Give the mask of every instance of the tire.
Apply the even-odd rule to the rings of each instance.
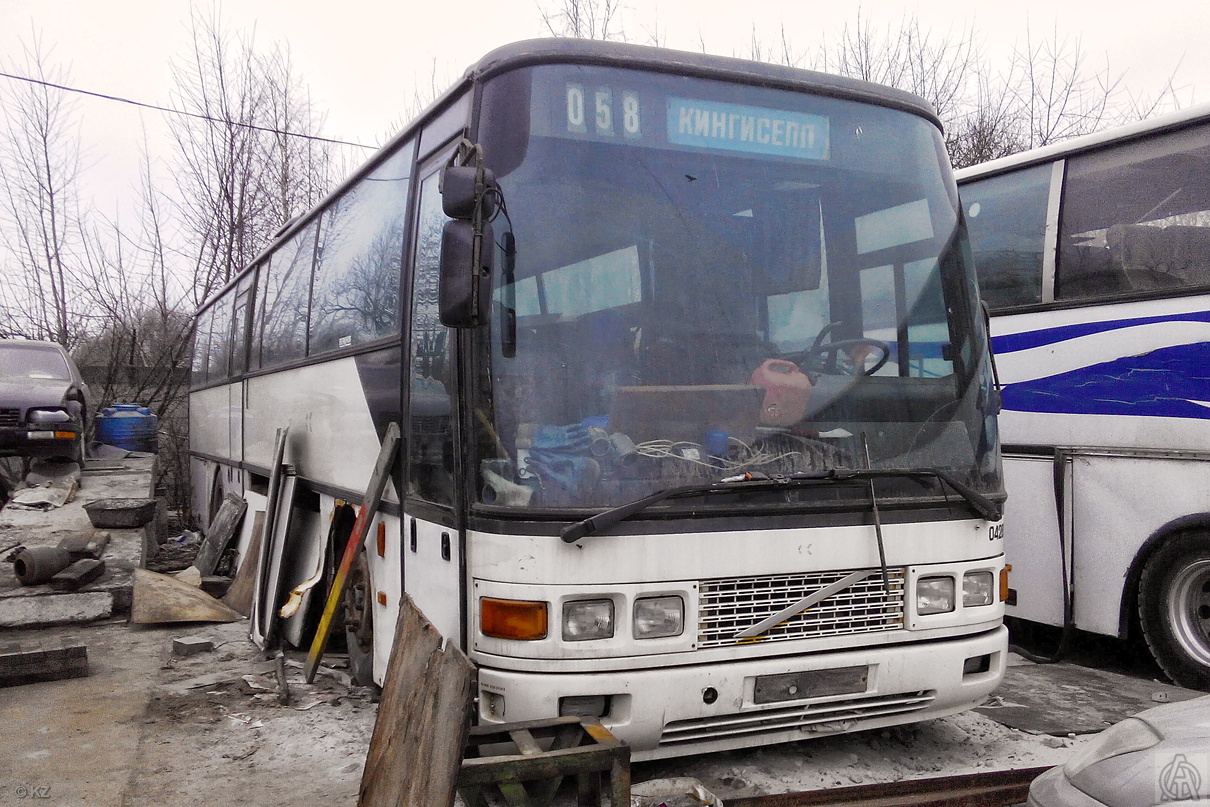
[[[1139,583],[1139,615],[1144,636],[1154,658],[1166,674],[1177,684],[1183,687],[1210,691],[1210,533],[1185,533],[1168,540],[1146,561]]]
[[[360,686],[375,686],[373,675],[373,611],[371,599],[371,587],[367,555],[363,547],[359,550],[350,570],[343,595],[345,637],[349,661],[349,672],[354,684]]]

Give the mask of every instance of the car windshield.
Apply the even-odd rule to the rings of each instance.
[[[0,345],[0,378],[20,378],[70,380],[70,372],[62,354],[52,348],[17,345]]]
[[[599,68],[543,66],[486,93],[489,114],[517,117],[518,89],[528,100],[528,126],[487,128],[482,139],[489,165],[497,174],[505,209],[493,222],[497,244],[491,328],[478,331],[473,395],[481,504],[511,507],[598,508],[630,501],[654,491],[742,474],[788,475],[837,468],[943,468],[979,491],[999,492],[999,462],[982,328],[951,182],[944,171],[938,130],[924,119],[896,110],[754,87]],[[919,494],[929,486],[914,482],[903,485]]]

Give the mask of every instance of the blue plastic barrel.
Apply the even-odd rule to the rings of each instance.
[[[158,418],[148,408],[135,404],[116,404],[106,408],[96,417],[96,440],[101,443],[115,446],[133,451],[158,453]]]

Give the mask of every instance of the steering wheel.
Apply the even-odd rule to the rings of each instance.
[[[885,365],[891,355],[891,346],[884,341],[865,337],[829,341],[824,342],[841,323],[833,322],[823,328],[815,339],[811,347],[806,350],[787,355],[786,358],[797,363],[811,380],[822,373],[839,374],[838,358],[841,351],[851,351],[855,348],[864,347],[877,349],[881,354],[878,359],[872,366],[862,367],[859,375],[871,376]]]

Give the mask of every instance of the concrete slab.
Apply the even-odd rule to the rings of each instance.
[[[156,544],[156,520],[142,529],[100,531],[93,528],[84,509],[85,504],[107,498],[143,498],[154,495],[156,456],[86,461],[80,480],[80,488],[73,501],[48,511],[22,509],[6,506],[0,511],[0,547],[18,543],[27,546],[56,546],[65,539],[86,535],[100,543],[103,531],[110,536],[101,558],[105,561],[105,574],[74,592],[64,593],[49,585],[21,586],[10,564],[0,562],[0,627],[39,627],[92,621],[130,613],[133,569],[142,567],[148,553]]]
[[[1068,663],[1040,664],[1025,662],[1010,664],[1003,683],[986,705],[975,710],[1005,726],[1037,734],[1063,736],[1095,733],[1139,712],[1163,703],[1188,700],[1206,694],[1157,681],[1130,677],[1118,673]]]
[[[71,642],[80,637],[87,646],[90,671],[89,677],[37,683],[0,689],[0,712],[5,716],[0,732],[5,750],[0,769],[4,774],[5,797],[14,798],[13,785],[19,784],[32,788],[44,788],[49,798],[43,803],[120,807],[135,765],[144,716],[151,693],[150,686],[166,657],[166,638],[162,633],[133,631],[123,625],[108,624],[88,627],[86,634],[55,632],[37,635],[39,639],[58,638]]]

